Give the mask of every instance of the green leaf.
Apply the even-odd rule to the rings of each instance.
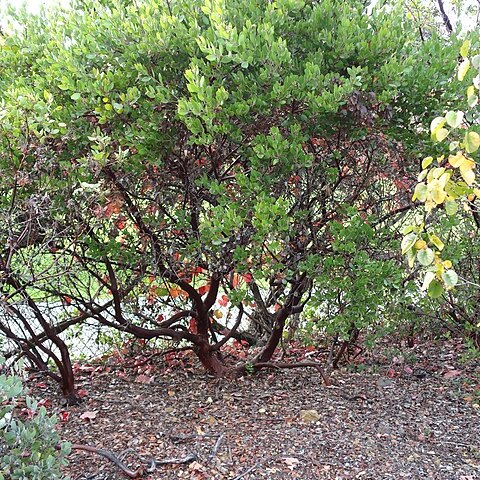
[[[446,213],[451,216],[456,214],[458,210],[458,205],[456,201],[454,200],[448,200],[450,201],[446,201],[444,205]]]
[[[468,153],[474,153],[480,146],[480,135],[476,132],[471,131],[473,132],[467,132],[464,139],[465,148]]]
[[[415,233],[409,233],[402,239],[401,246],[402,255],[404,254],[412,248],[416,241],[418,237]]]
[[[478,55],[473,56],[471,61],[474,68],[479,69],[480,69],[480,54],[476,54]]]
[[[462,123],[464,116],[464,112],[462,111],[449,111],[446,115],[445,117],[448,124],[449,125],[453,128],[455,128],[459,127]]]
[[[416,185],[414,193],[412,197],[412,201],[414,201],[418,199],[420,202],[425,202],[427,195],[428,189],[426,184],[422,182]]]
[[[449,270],[444,271],[442,275],[442,278],[447,288],[452,288],[457,285],[458,281],[458,277],[457,273],[453,270],[449,269]]]
[[[475,107],[478,103],[478,96],[474,94],[473,95],[469,95],[467,99],[468,106],[471,108]]]
[[[419,250],[417,254],[417,258],[420,264],[424,266],[426,266],[430,265],[433,261],[435,256],[433,250],[429,248]]]
[[[77,92],[75,93],[73,93],[70,98],[75,101],[79,100],[81,98],[81,94]]]
[[[444,290],[442,285],[438,280],[434,279],[430,283],[428,287],[428,294],[430,297],[435,299],[441,297],[442,293],[443,295],[443,290]]]
[[[466,58],[460,65],[458,70],[458,74],[457,76],[459,81],[463,81],[464,78],[469,69],[470,65],[470,62],[468,58]]]
[[[430,271],[429,271],[427,272],[426,272],[423,283],[421,289],[422,290],[424,291],[427,290],[430,284],[435,277],[435,273]]]

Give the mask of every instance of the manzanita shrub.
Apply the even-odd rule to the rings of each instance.
[[[58,335],[72,325],[88,319],[143,339],[169,338],[176,344],[190,344],[205,368],[216,375],[254,371],[269,366],[289,320],[308,307],[326,327],[348,332],[352,324],[363,327],[390,306],[383,300],[402,288],[396,229],[401,215],[412,207],[409,198],[425,114],[456,98],[455,86],[447,82],[459,48],[433,31],[422,39],[414,21],[405,17],[402,2],[276,0],[136,0],[78,0],[69,9],[36,16],[16,14],[1,40],[0,116],[2,133],[0,141],[0,239],[5,248],[0,254],[0,286],[3,292],[0,331],[24,352],[31,363],[60,381],[65,395],[76,396],[67,346]],[[221,350],[230,338],[259,343],[254,356],[238,364],[226,362]],[[55,362],[55,373],[43,362],[46,355]],[[336,304],[325,318],[325,300]],[[368,299],[363,311],[357,302]]]
[[[0,411],[0,480],[53,480],[66,478],[61,472],[61,468],[67,464],[66,457],[70,451],[70,444],[66,442],[61,442],[58,434],[55,428],[56,416],[49,416],[44,406],[40,406],[36,400],[24,392],[22,380],[19,376],[2,374],[0,378],[0,398],[2,405]],[[21,420],[14,409],[20,396],[23,397],[26,405],[27,418]]]

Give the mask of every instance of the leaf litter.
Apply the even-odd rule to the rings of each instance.
[[[65,408],[57,402],[61,420],[58,425],[62,438],[76,444],[93,446],[110,451],[129,468],[134,470],[143,465],[143,479],[243,480],[264,479],[419,479],[468,480],[480,478],[480,418],[479,393],[480,363],[458,364],[458,354],[444,356],[445,345],[415,346],[416,361],[408,365],[377,356],[375,361],[366,361],[360,373],[344,368],[332,373],[333,385],[326,388],[318,375],[306,370],[284,370],[231,380],[208,378],[199,367],[168,369],[158,360],[156,373],[151,382],[140,382],[133,371],[124,375],[83,373],[78,387],[88,386],[88,394],[81,405]],[[74,480],[117,480],[126,478],[125,474],[110,462],[89,453],[77,452],[71,455],[67,474]],[[55,388],[50,386],[38,392],[44,396]]]

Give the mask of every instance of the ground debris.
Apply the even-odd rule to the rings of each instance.
[[[135,382],[135,376],[98,375],[88,379],[88,394],[82,404],[68,408],[67,420],[58,422],[62,437],[75,443],[126,453],[123,464],[133,470],[139,467],[139,459],[156,459],[155,468],[150,470],[146,464],[143,479],[243,480],[264,479],[414,479],[467,480],[480,478],[480,410],[477,396],[467,388],[478,376],[478,372],[458,364],[454,358],[443,359],[440,346],[420,347],[409,352],[416,357],[407,367],[390,359],[364,365],[360,374],[349,368],[333,372],[331,387],[325,387],[319,376],[305,370],[285,370],[261,373],[230,381],[207,378],[200,368],[193,370],[187,380],[180,372],[156,373],[153,383]],[[73,453],[68,473],[73,480],[119,480],[127,477],[107,461],[83,452]],[[162,459],[196,459],[186,464],[162,464]],[[470,372],[470,377],[444,373],[461,370]],[[95,419],[86,422],[81,415],[95,411]],[[316,413],[315,419],[301,419],[304,411]],[[419,369],[427,373],[420,377],[414,373]]]

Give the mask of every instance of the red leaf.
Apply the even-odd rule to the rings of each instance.
[[[222,295],[221,299],[218,302],[220,306],[225,307],[228,305],[229,301],[229,299],[227,295]]]
[[[248,284],[252,282],[253,278],[252,274],[248,273],[246,273],[243,277],[246,283]]]
[[[125,220],[123,219],[119,219],[118,221],[117,219],[116,225],[119,230],[123,230],[125,228],[126,224]]]
[[[63,422],[67,422],[69,420],[70,412],[62,410],[63,411],[60,411],[58,415],[61,421]]]
[[[207,293],[210,289],[210,284],[206,284],[198,288],[198,293],[201,295],[203,295]]]
[[[83,398],[87,396],[88,394],[87,390],[83,389],[81,389],[77,391],[78,396],[81,398]]]

